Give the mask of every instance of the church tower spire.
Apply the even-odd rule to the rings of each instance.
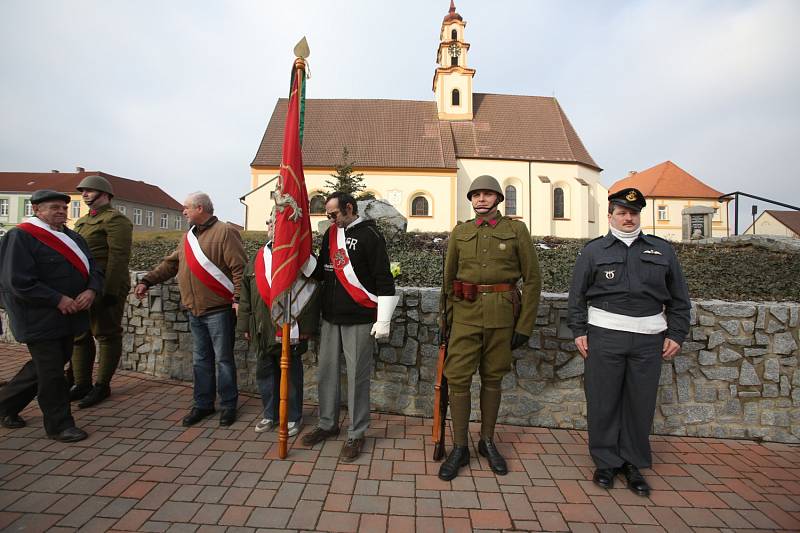
[[[440,43],[438,48],[436,61],[438,65],[433,78],[433,89],[437,106],[439,118],[445,120],[469,120],[473,119],[472,96],[472,79],[477,71],[467,67],[467,55],[470,45],[464,41],[464,32],[466,24],[461,15],[457,13],[453,0],[451,0],[448,13],[443,20],[440,33]]]

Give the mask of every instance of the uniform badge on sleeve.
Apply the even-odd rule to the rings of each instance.
[[[604,271],[606,279],[612,280],[615,276],[615,270],[608,270]]]

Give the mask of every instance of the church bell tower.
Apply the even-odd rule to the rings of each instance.
[[[446,120],[472,120],[473,116],[472,81],[476,71],[467,67],[467,56],[470,45],[464,39],[464,32],[466,24],[456,11],[454,1],[451,0],[449,11],[442,23],[436,61],[438,65],[433,80],[433,88],[437,105],[439,119]]]

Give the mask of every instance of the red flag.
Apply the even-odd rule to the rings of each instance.
[[[275,223],[272,253],[272,282],[270,294],[270,307],[275,310],[274,302],[281,302],[294,283],[303,267],[311,256],[311,247],[312,243],[308,196],[303,171],[301,143],[301,109],[305,74],[303,61],[298,59],[292,72],[291,88],[285,125],[281,167],[278,188],[272,193],[275,204]]]

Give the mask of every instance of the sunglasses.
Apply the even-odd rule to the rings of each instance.
[[[335,220],[337,218],[340,211],[338,209],[331,212],[327,212],[326,215],[327,218],[331,220]]]

